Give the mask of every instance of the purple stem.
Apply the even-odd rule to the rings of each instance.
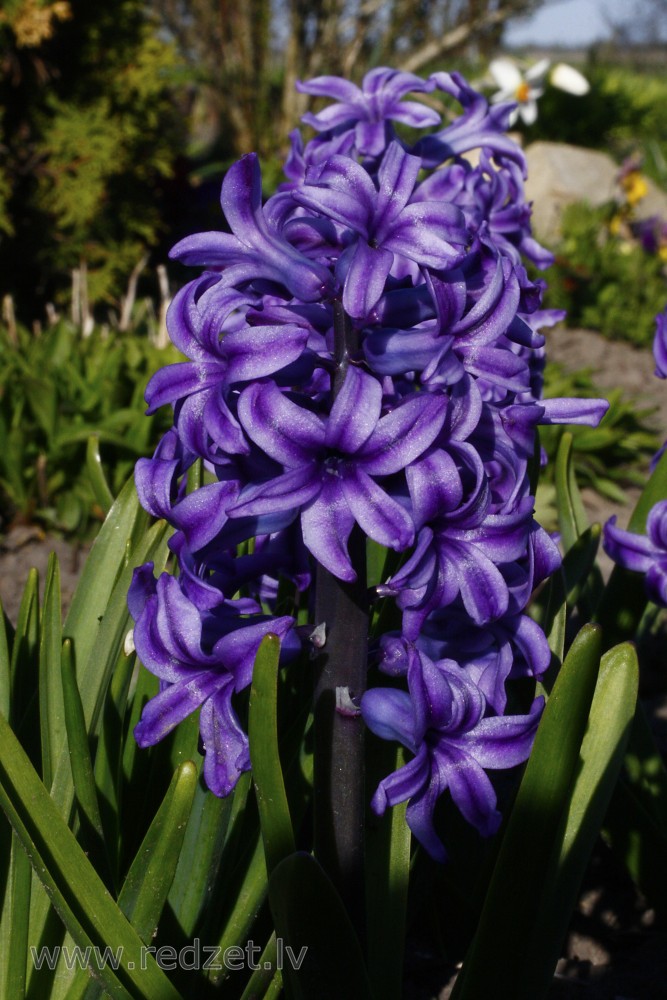
[[[346,688],[356,701],[365,689],[366,677],[369,615],[368,611],[365,534],[356,525],[349,539],[349,554],[358,579],[353,583],[342,582],[319,564],[316,572],[315,621],[326,623],[326,642],[317,659],[314,698],[314,794],[315,854],[338,890],[359,933],[363,938],[364,906],[363,858],[365,798],[364,769],[364,729],[361,716],[344,715],[336,710],[336,689]],[[334,399],[343,383],[351,354],[356,350],[356,334],[340,302],[334,302],[334,352],[336,367],[333,382]]]

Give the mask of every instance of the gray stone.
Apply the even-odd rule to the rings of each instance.
[[[528,163],[528,178],[526,184],[526,199],[533,202],[532,224],[536,236],[547,244],[553,245],[559,238],[562,213],[567,204],[585,202],[594,207],[620,199],[620,190],[616,179],[620,168],[611,157],[602,152],[561,143],[539,141],[528,146],[525,151]],[[642,219],[657,215],[667,220],[667,195],[647,178],[648,193],[635,207],[634,218]]]
[[[561,143],[539,141],[528,146],[525,151],[528,163],[528,178],[526,184],[526,199],[533,202],[532,224],[536,236],[549,245],[558,240],[563,209],[573,202],[584,201],[595,207],[615,199],[618,191],[616,180],[618,167],[612,159],[604,153]]]

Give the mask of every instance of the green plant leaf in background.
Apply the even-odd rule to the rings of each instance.
[[[55,553],[51,553],[48,564],[41,618],[39,659],[39,702],[42,767],[42,779],[46,787],[50,789],[53,779],[54,763],[66,740],[66,733],[61,675],[62,620],[59,564]]]
[[[270,634],[263,638],[255,659],[250,696],[248,732],[252,770],[258,806],[268,875],[282,859],[295,851],[294,835],[280,762],[277,719],[277,685],[280,642],[277,636]]]
[[[68,638],[63,645],[61,663],[64,710],[68,749],[82,838],[86,846],[87,852],[98,872],[104,873],[108,881],[110,876],[108,856],[99,808],[97,791],[90,748],[83,710],[76,680],[72,643]]]
[[[406,821],[407,799],[378,817],[368,811],[366,826],[365,861],[368,972],[373,994],[386,1000],[399,1000],[402,994],[404,950],[407,925],[407,908],[411,854],[411,831]],[[367,741],[367,787],[372,790],[386,774],[396,770],[406,762],[405,751],[377,738],[371,742],[370,737]]]
[[[470,1000],[493,995],[518,997],[527,962],[524,944],[529,939],[540,905],[539,887],[556,848],[556,832],[567,808],[579,761],[580,747],[586,727],[598,673],[602,641],[600,628],[585,625],[570,648],[546,705],[518,793],[507,824],[477,930],[453,993],[454,1000]]]
[[[112,671],[116,664],[130,623],[126,597],[134,566],[152,558],[160,565],[166,556],[166,526],[160,522],[147,532],[147,517],[139,506],[131,481],[117,499],[89,555],[71,605],[62,633],[70,641],[76,663],[76,680],[88,738],[96,739]],[[52,771],[51,800],[67,824],[70,820],[74,797],[74,785],[67,743],[56,744],[50,763]],[[49,896],[40,891],[32,891],[30,929],[31,942],[53,942],[56,931],[51,920]],[[56,664],[43,665],[42,677],[51,677]],[[53,608],[49,613],[52,646],[55,626],[52,620]],[[35,730],[39,736],[41,722],[36,719]],[[130,539],[139,535],[139,541],[133,546]],[[33,689],[37,703],[37,683]],[[30,981],[36,970],[29,970]]]
[[[99,447],[99,434],[89,436],[86,451],[86,460],[87,468],[94,494],[98,504],[106,516],[113,505],[114,497],[103,471]]]
[[[625,766],[612,799],[605,827],[605,835],[633,878],[654,905],[662,912],[667,898],[667,770],[650,728],[645,709],[639,701],[628,744]],[[648,601],[641,576],[619,566],[615,566],[596,610],[596,619],[604,627],[605,645],[635,639]],[[629,519],[628,530],[639,533],[645,532],[647,516],[654,504],[667,497],[667,452],[658,461]]]
[[[177,866],[192,805],[197,779],[197,769],[193,762],[185,761],[176,771],[164,800],[143,840],[123,885],[117,903],[145,942],[149,943],[154,936]]]
[[[572,434],[564,433],[561,438],[556,458],[555,475],[556,494],[560,532],[564,549],[566,554],[577,540],[590,525],[583,504],[574,473],[572,458]]]
[[[110,996],[130,1000],[153,1000],[158,996],[167,1000],[179,1000],[179,995],[145,948],[142,941],[111,897],[44,787],[6,721],[0,717],[0,803],[31,862],[35,872],[47,891],[51,902],[79,948],[98,947],[101,953],[110,940],[119,950],[119,967],[114,971],[109,964],[101,963],[95,969]]]
[[[372,1000],[373,994],[364,963],[361,947],[340,897],[318,862],[308,853],[295,853],[282,860],[273,871],[269,884],[269,897],[277,936],[283,943],[285,959],[283,970],[288,1000],[338,1000],[342,997],[351,1000]]]

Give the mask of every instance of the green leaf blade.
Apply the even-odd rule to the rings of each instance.
[[[557,453],[554,473],[559,523],[563,546],[566,552],[571,548],[579,537],[588,528],[588,521],[576,481],[573,464],[573,438],[571,433],[565,432],[561,437]]]
[[[129,1000],[153,1000],[157,995],[163,1000],[180,1000],[179,994],[145,949],[141,939],[114,902],[63,819],[5,720],[0,717],[0,803],[30,859],[34,870],[46,889],[50,900],[76,943],[82,948],[98,946],[102,951],[110,939],[122,950],[119,969],[113,971],[108,965],[94,970],[111,996]]]
[[[106,517],[112,507],[115,500],[103,470],[99,446],[99,435],[92,435],[88,438],[86,450],[86,467],[96,500]]]
[[[340,897],[324,871],[313,857],[304,853],[296,853],[284,859],[275,868],[269,881],[269,896],[277,938],[282,941],[286,960],[283,965],[283,976],[290,1000],[309,1000],[316,997],[320,1000],[372,1000],[373,994],[364,962],[361,947]]]
[[[60,571],[57,556],[52,551],[48,564],[41,621],[39,656],[39,695],[42,766],[42,780],[47,788],[51,787],[56,759],[65,742],[66,734],[61,678],[62,614],[61,603]]]
[[[280,760],[277,719],[277,681],[280,641],[276,635],[268,634],[262,640],[255,661],[250,696],[248,734],[252,770],[258,806],[267,867],[269,874],[281,860],[295,851],[294,836]]]
[[[107,872],[108,866],[104,834],[99,808],[94,772],[85,720],[76,678],[71,639],[66,639],[63,644],[61,663],[61,669],[64,713],[68,748],[74,788],[83,835],[89,853],[93,858],[98,869]]]
[[[633,720],[638,688],[638,664],[635,650],[629,643],[614,648],[603,656],[590,712],[588,726],[581,745],[581,763],[556,838],[555,854],[545,872],[540,898],[540,907],[536,917],[524,967],[522,989],[515,995],[531,1000],[547,996],[570,918],[596,840],[599,834],[621,767]]]
[[[602,641],[600,629],[594,626],[584,626],[573,643],[549,697],[507,826],[480,919],[479,925],[453,993],[455,1000],[473,1000],[485,996],[511,996],[518,999],[526,958],[523,949],[516,948],[516,942],[530,939],[539,904],[538,887],[554,851],[556,832],[567,805],[579,758],[579,753],[597,680]]]
[[[186,761],[176,770],[164,800],[145,836],[124,883],[118,900],[118,904],[144,941],[149,944],[154,934],[175,874],[193,801],[197,778],[197,770],[194,762]]]

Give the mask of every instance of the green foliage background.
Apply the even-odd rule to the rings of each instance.
[[[0,83],[0,142],[6,151],[0,174],[0,291],[12,294],[31,319],[38,313],[37,302],[62,293],[69,283],[69,272],[83,261],[87,263],[90,300],[96,302],[114,297],[148,246],[154,246],[165,227],[163,216],[165,185],[173,175],[176,156],[185,145],[185,124],[174,97],[179,61],[173,46],[159,36],[141,0],[115,0],[102,4],[78,0],[57,4],[20,0],[0,20],[0,37],[5,72]],[[25,39],[25,19],[33,19],[36,34]],[[42,18],[53,15],[39,37],[40,11]],[[64,17],[52,14],[57,6]]]
[[[611,339],[628,341],[644,348],[651,345],[655,331],[655,316],[664,309],[667,298],[667,279],[664,262],[659,255],[649,253],[636,241],[614,236],[609,230],[609,224],[617,208],[612,204],[596,208],[583,203],[566,206],[562,218],[562,237],[555,249],[555,265],[547,272],[548,290],[544,300],[549,307],[566,309],[569,324],[599,331]]]
[[[554,87],[548,87],[539,102],[539,117],[526,136],[527,141],[546,140],[565,142],[606,151],[620,162],[624,157],[639,151],[643,158],[643,170],[663,187],[667,182],[667,118],[663,112],[667,102],[667,80],[663,74],[650,67],[619,65],[596,61],[594,54],[591,62],[582,68],[591,86],[585,98],[574,96]]]
[[[0,525],[35,521],[46,527],[84,538],[96,531],[103,517],[86,464],[86,448],[91,435],[97,439],[108,474],[111,491],[118,492],[131,473],[137,458],[151,453],[170,424],[171,415],[167,407],[151,417],[145,416],[144,389],[151,374],[164,364],[178,359],[177,349],[154,347],[145,327],[124,333],[96,327],[86,339],[72,323],[62,319],[38,337],[19,325],[15,344],[4,328],[0,327]]]

